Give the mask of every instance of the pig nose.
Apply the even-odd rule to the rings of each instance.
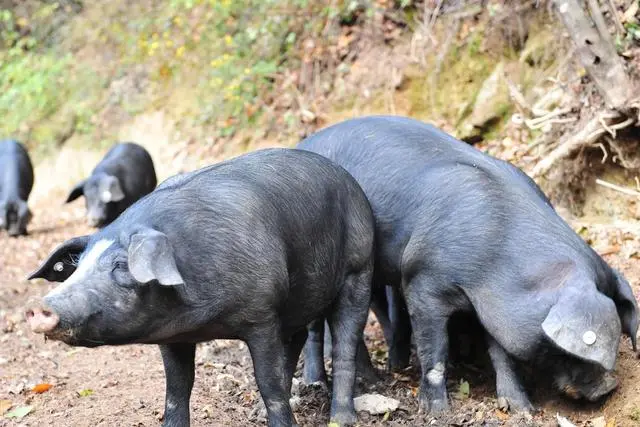
[[[49,332],[55,329],[59,322],[59,318],[57,314],[50,309],[45,307],[38,307],[28,310],[25,314],[28,323],[32,331],[36,333],[44,333]]]

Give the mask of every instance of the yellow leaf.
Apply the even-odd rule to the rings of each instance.
[[[52,384],[44,383],[40,383],[42,384],[38,384],[33,387],[32,390],[35,393],[43,393],[47,391],[54,386],[50,385]]]
[[[11,401],[9,400],[0,400],[0,416],[2,416],[13,406]]]

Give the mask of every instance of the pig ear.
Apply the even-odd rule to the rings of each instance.
[[[624,277],[616,270],[614,270],[615,278],[615,286],[613,298],[616,306],[621,323],[622,328],[622,332],[626,334],[630,337],[634,351],[637,351],[636,337],[639,324],[637,302],[633,294],[631,287]]]
[[[129,269],[134,278],[141,283],[147,283],[155,280],[162,285],[169,286],[182,285],[184,281],[177,268],[172,247],[167,236],[163,233],[151,229],[147,229],[132,235],[128,250],[128,257]]]
[[[559,347],[571,354],[585,360],[599,364],[607,370],[612,370],[615,364],[620,337],[621,328],[615,305],[611,299],[594,289],[586,290],[571,286],[570,283],[564,286],[556,304],[552,307],[542,325],[542,329],[548,338]]]
[[[99,188],[101,200],[105,203],[121,201],[125,196],[122,189],[118,178],[114,176],[108,176],[103,179],[100,182]]]
[[[63,282],[75,271],[78,258],[86,248],[89,240],[89,236],[81,236],[69,240],[58,246],[41,265],[38,269],[29,275],[27,279],[30,280],[37,278],[43,278],[52,282]]]
[[[71,191],[68,196],[65,202],[65,203],[69,203],[75,200],[84,194],[84,188],[83,188],[86,181],[85,179],[77,184],[76,185]]]

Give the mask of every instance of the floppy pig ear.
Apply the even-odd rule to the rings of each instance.
[[[567,284],[563,288],[556,304],[552,307],[542,325],[543,330],[548,338],[558,346],[567,352],[582,359],[600,364],[605,369],[610,370],[614,368],[621,332],[620,322],[613,301],[609,298],[595,289],[584,290]]]
[[[43,278],[52,282],[63,282],[76,270],[76,261],[86,248],[89,240],[89,236],[82,236],[68,240],[57,247],[41,265],[38,269],[29,275],[28,280],[39,278]]]
[[[152,229],[146,229],[133,235],[130,241],[128,251],[129,261],[129,269],[134,278],[141,283],[147,283],[156,280],[162,285],[169,286],[173,286],[183,284],[184,280],[177,268],[172,247],[167,236],[165,234]]]
[[[630,337],[634,351],[637,351],[636,339],[639,323],[637,302],[633,294],[631,287],[624,277],[616,270],[614,270],[615,278],[615,284],[613,297],[621,323],[622,328],[622,332],[626,334]]]
[[[87,180],[84,180],[80,182],[71,190],[65,202],[66,203],[72,202],[73,201],[78,198],[84,194],[84,190],[83,188],[86,181]]]
[[[125,196],[119,181],[117,177],[113,176],[107,176],[100,181],[99,189],[100,193],[100,197],[102,201],[106,203],[113,202],[117,202],[125,198]]]

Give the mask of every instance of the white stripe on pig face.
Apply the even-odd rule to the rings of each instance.
[[[114,242],[113,240],[103,239],[97,242],[89,251],[85,256],[80,259],[79,264],[76,269],[70,277],[58,286],[49,292],[47,296],[54,296],[62,293],[73,284],[81,282],[87,279],[93,272],[98,261],[101,256]]]

